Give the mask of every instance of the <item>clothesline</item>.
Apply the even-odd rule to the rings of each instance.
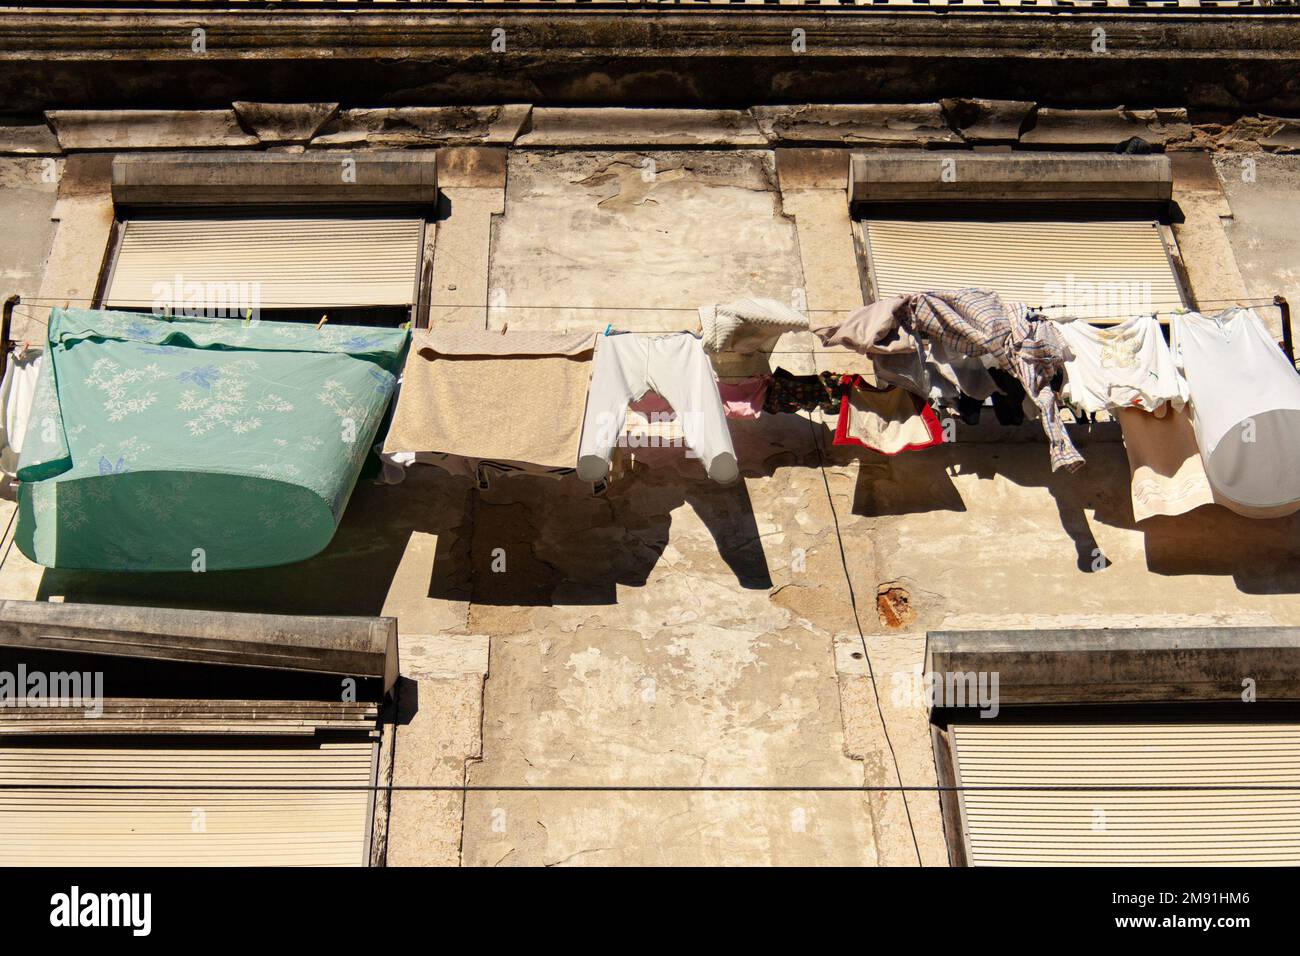
[[[483,308],[490,312],[502,309],[535,310],[540,309],[557,310],[610,311],[695,312],[699,310],[663,307],[627,307],[549,306],[480,306],[441,304],[433,304],[430,308]],[[1234,305],[1253,308],[1280,308],[1281,304],[1271,299],[1241,299],[1202,300],[1201,304],[1204,308],[1213,305]],[[29,311],[29,307],[51,310],[63,305],[44,305],[32,300],[25,299],[14,309],[15,313],[42,325],[47,325],[47,319]],[[1131,313],[1161,317],[1170,317],[1188,311],[1196,311],[1180,303],[1157,303],[1171,308]],[[612,331],[623,333],[658,334],[677,330],[658,328],[628,328],[620,326]],[[1072,317],[1089,321],[1115,317],[1116,313],[1087,315],[1076,311]],[[1072,308],[1062,303],[1031,307],[1036,311]],[[804,310],[809,314],[835,314],[851,312],[851,308],[838,310]],[[775,351],[771,354],[803,354],[807,349]]]
[[[727,355],[787,355],[814,356],[823,354],[842,355],[845,351],[841,348],[834,348],[818,345],[803,348],[762,350],[754,353],[740,352],[725,350],[718,354]],[[687,331],[678,329],[630,329],[618,328],[616,332],[654,335],[659,334],[671,334]],[[30,319],[43,327],[47,325],[47,320],[33,313],[26,312],[21,306],[15,309],[15,314]]]
[[[842,354],[842,350],[817,345],[796,349],[784,349],[764,350],[760,353],[753,354],[774,355],[795,355]],[[31,320],[42,326],[47,326],[47,320],[35,313],[27,312],[23,306],[19,306],[14,310],[15,314]],[[657,334],[671,334],[682,330],[663,329],[637,330],[619,328],[615,331],[622,333]],[[720,354],[752,354],[746,353],[734,352],[727,350]]]
[[[429,308],[468,308],[492,311],[512,310],[544,311],[662,312],[685,313],[698,313],[699,307],[669,307],[640,305],[622,306],[571,305],[447,303],[429,303]],[[74,303],[90,305],[94,299],[22,297],[20,305],[46,309],[60,308]],[[1266,307],[1279,305],[1270,297],[1238,297],[1227,299],[1204,299],[1198,301],[1202,307],[1251,303],[1251,307]],[[259,305],[283,308],[330,309],[318,302],[292,302],[284,300],[260,300]],[[1147,307],[1153,306],[1171,311],[1158,311],[1154,314],[1174,314],[1178,310],[1195,310],[1182,301],[1146,302]],[[835,309],[799,309],[806,314],[839,314],[853,311],[854,307]],[[1034,311],[1081,308],[1069,304],[1030,305]],[[1132,314],[1153,314],[1145,309],[1127,310]]]

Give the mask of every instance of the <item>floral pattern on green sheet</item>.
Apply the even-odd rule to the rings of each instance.
[[[106,570],[188,571],[264,567],[305,559],[322,550],[332,537],[390,401],[409,337],[408,331],[257,321],[175,318],[90,310],[53,310],[49,326],[49,351],[37,384],[21,461],[17,543],[25,555],[48,567]]]

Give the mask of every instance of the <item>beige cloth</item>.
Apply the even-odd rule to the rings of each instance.
[[[576,467],[596,334],[589,332],[574,334],[523,332],[501,334],[478,329],[455,328],[415,334],[406,364],[395,413],[383,449],[384,455],[438,453],[490,461],[525,463],[547,469]]]
[[[796,310],[776,300],[765,298],[744,298],[725,304],[703,306],[699,307],[701,345],[708,354],[730,351],[745,353],[770,351],[779,337],[787,331],[806,331],[809,327],[808,319]]]
[[[898,295],[879,300],[854,310],[841,323],[814,329],[814,333],[826,346],[842,346],[861,353],[882,355],[916,353],[917,341],[902,325],[902,320],[910,306],[913,297]]]
[[[897,454],[910,446],[929,446],[935,442],[919,407],[920,400],[902,388],[891,387],[886,389],[854,388],[850,390],[847,410],[848,422],[844,430],[847,437],[857,440],[867,447],[887,455]]]
[[[1218,504],[1246,517],[1261,518],[1281,517],[1300,510],[1300,503],[1287,504],[1276,508],[1260,509],[1240,505],[1216,494],[1209,482],[1186,407],[1176,409],[1166,403],[1166,413],[1161,417],[1137,408],[1116,409],[1130,463],[1132,503],[1135,521],[1141,521],[1155,515],[1180,515],[1207,504]]]

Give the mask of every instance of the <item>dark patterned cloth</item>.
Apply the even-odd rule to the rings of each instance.
[[[823,372],[819,375],[794,375],[782,368],[776,368],[763,405],[763,411],[770,414],[809,411],[819,407],[827,414],[833,415],[838,414],[842,397],[849,386],[842,384],[839,375],[829,372]]]

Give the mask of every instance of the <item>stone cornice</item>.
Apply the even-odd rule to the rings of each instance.
[[[1272,13],[1064,13],[794,8],[575,9],[569,6],[436,8],[416,12],[338,8],[218,9],[197,4],[184,10],[0,9],[0,110],[92,106],[202,106],[244,99],[261,101],[327,99],[348,103],[492,102],[751,105],[759,102],[924,101],[946,96],[1021,98],[1064,105],[1178,103],[1211,109],[1296,112],[1300,104],[1300,15]],[[505,29],[506,51],[491,52],[491,30]],[[790,51],[794,29],[806,31],[807,52]],[[205,30],[206,53],[193,53],[191,31]],[[1096,29],[1105,30],[1105,54],[1092,50]]]
[[[274,10],[217,8],[195,3],[182,9],[0,8],[0,56],[35,53],[73,58],[100,52],[193,58],[189,32],[197,25],[207,30],[208,56],[253,57],[289,53],[327,57],[390,54],[415,55],[444,51],[487,54],[493,27],[507,30],[507,50],[496,57],[590,54],[683,56],[716,53],[817,58],[830,55],[895,52],[959,54],[1008,50],[1086,60],[1147,55],[1212,55],[1250,58],[1300,52],[1300,13],[1276,15],[1268,7],[1257,13],[1124,13],[1088,10],[1002,13],[960,9],[812,8],[659,8],[649,11],[544,5],[537,10],[514,4],[461,7],[438,5],[418,14],[369,8],[337,10],[333,4],[302,9],[287,4]],[[791,53],[791,30],[807,31],[808,52]],[[1107,34],[1107,53],[1092,51],[1093,31],[1100,28]]]

